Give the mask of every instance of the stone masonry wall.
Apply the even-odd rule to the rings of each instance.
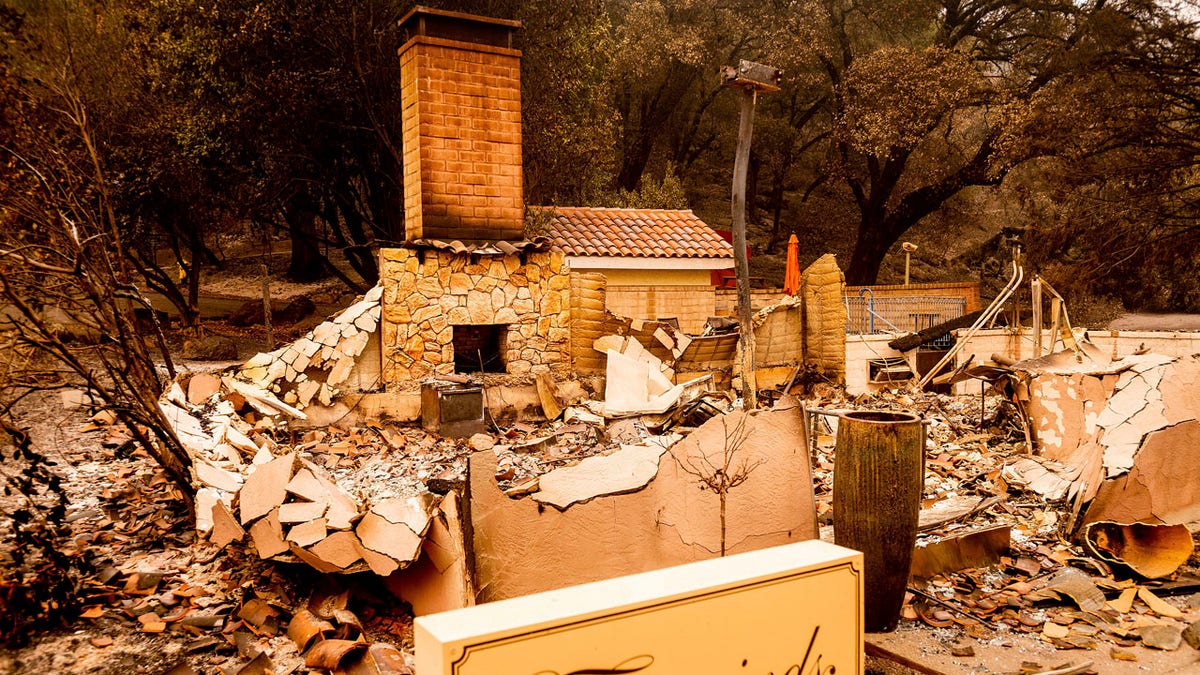
[[[383,381],[390,386],[406,380],[417,380],[432,374],[452,374],[454,370],[453,325],[504,324],[508,329],[503,355],[508,372],[515,375],[533,374],[568,368],[570,357],[570,272],[564,257],[560,252],[527,253],[524,264],[518,255],[487,257],[428,250],[422,253],[411,249],[385,249],[381,252]]]

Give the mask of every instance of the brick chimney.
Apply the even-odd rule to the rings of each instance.
[[[403,161],[406,239],[410,241],[423,238],[468,241],[523,240],[524,206],[523,202],[520,95],[520,52],[511,46],[519,22],[418,7],[399,21],[408,41],[399,50],[402,84]]]

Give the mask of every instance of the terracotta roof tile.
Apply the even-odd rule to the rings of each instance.
[[[553,245],[569,255],[584,256],[732,258],[732,246],[689,210],[641,209],[586,207],[534,207],[550,211],[549,236]]]

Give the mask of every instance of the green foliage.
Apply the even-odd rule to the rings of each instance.
[[[660,181],[644,175],[638,188],[632,191],[620,189],[614,194],[610,192],[595,201],[599,204],[616,207],[650,209],[686,209],[688,205],[683,185],[676,174],[673,165],[668,164],[664,175]]]

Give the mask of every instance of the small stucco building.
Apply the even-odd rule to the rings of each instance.
[[[709,317],[716,315],[716,301],[711,279],[713,270],[731,269],[734,265],[732,246],[690,210],[583,207],[541,207],[549,213],[548,232],[553,248],[563,252],[572,272],[600,272],[607,278],[607,307],[612,312],[639,319],[676,319],[684,332],[699,332]]]

